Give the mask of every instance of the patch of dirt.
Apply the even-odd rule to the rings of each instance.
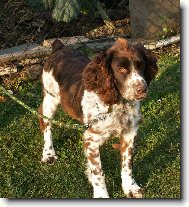
[[[15,73],[13,73],[8,75],[0,76],[0,84],[4,87],[9,90],[13,93],[14,93],[18,92],[19,88],[20,87],[26,84],[29,80],[27,74],[25,70]]]
[[[96,13],[89,12],[85,14],[81,13],[79,17],[69,23],[59,22],[55,21],[52,17],[50,12],[46,11],[38,11],[28,4],[27,4],[25,0],[1,0],[0,9],[1,13],[0,18],[0,25],[2,25],[0,28],[0,50],[22,44],[34,42],[41,43],[44,39],[48,39],[58,37],[63,37],[76,36],[83,35],[89,38],[104,37],[108,35],[121,35],[130,33],[129,24],[129,16],[127,10],[122,10],[114,7],[113,9],[108,9],[107,12],[113,23],[119,30],[111,30],[107,28],[103,21],[101,17]]]
[[[157,57],[158,59],[161,55],[162,57],[162,54],[174,54],[175,56],[179,56],[180,54],[180,43],[177,43],[167,46],[159,48],[153,51],[154,53]]]
[[[130,21],[129,17],[121,20],[113,21],[113,23],[116,29],[112,29],[107,27],[107,25],[104,25],[90,31],[86,33],[86,36],[90,39],[98,38],[101,37],[105,37],[113,35],[114,36],[129,35],[131,33],[130,26]]]

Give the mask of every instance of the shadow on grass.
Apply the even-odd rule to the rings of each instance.
[[[164,69],[162,73],[159,77],[157,73],[158,79],[159,80],[155,80],[150,86],[149,94],[149,98],[145,101],[142,103],[146,105],[153,99],[155,101],[156,101],[163,96],[164,96],[168,95],[172,93],[179,92],[181,88],[180,77],[180,62],[178,62]],[[159,73],[161,70],[161,64],[159,67]]]
[[[13,100],[9,100],[4,103],[0,103],[0,128],[4,128],[8,127],[11,123],[12,121],[17,120],[26,113],[26,110],[25,110],[20,106],[16,104]]]
[[[181,138],[180,126],[179,124],[180,116],[180,112],[177,112],[180,108],[177,103],[169,106],[163,105],[166,103],[162,103],[159,110],[155,111],[152,119],[145,123],[145,116],[144,119],[144,125],[143,123],[139,130],[139,135],[140,139],[137,147],[140,151],[140,148],[145,148],[149,151],[140,159],[139,157],[136,161],[134,165],[134,176],[136,173],[136,180],[144,186],[147,184],[149,178],[152,174],[156,174],[157,171],[161,171],[168,166],[172,164],[172,162],[176,160],[176,158],[179,154]],[[143,105],[148,105],[152,100],[156,103],[163,98],[166,98],[172,102],[170,103],[175,103],[174,100],[178,101],[180,88],[180,82],[179,63],[175,63],[170,67],[166,68],[162,74],[156,82],[155,80],[151,87],[150,98],[143,103]],[[154,145],[151,150],[149,149],[145,142],[148,140],[148,136],[155,136],[158,135],[157,141]],[[158,133],[163,131],[165,130],[162,136]],[[163,115],[159,112],[164,112]],[[150,141],[153,143],[153,140]],[[147,108],[144,110],[148,110]],[[145,113],[148,114],[148,112]]]
[[[177,129],[169,135],[164,137],[164,141],[159,143],[154,147],[152,151],[148,152],[140,161],[135,162],[134,167],[134,174],[136,174],[136,180],[138,180],[144,187],[146,184],[150,176],[157,173],[157,171],[161,171],[168,166],[171,165],[178,155],[178,149],[181,148],[177,145],[180,141],[179,139],[180,135],[180,131],[181,130]]]

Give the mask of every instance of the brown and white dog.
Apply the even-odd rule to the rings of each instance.
[[[109,198],[105,182],[105,176],[102,169],[99,148],[111,135],[120,137],[120,149],[122,165],[121,174],[123,192],[129,197],[139,198],[143,197],[142,189],[138,186],[132,176],[132,155],[134,139],[137,133],[139,121],[141,117],[140,110],[140,101],[146,98],[149,84],[157,72],[156,58],[152,53],[141,45],[131,45],[126,39],[118,38],[114,45],[101,53],[91,61],[81,52],[63,45],[58,39],[52,45],[52,53],[45,64],[42,76],[43,92],[43,102],[39,110],[45,117],[52,118],[58,105],[61,104],[64,111],[68,113],[69,115],[83,124],[88,124],[90,127],[85,131],[83,136],[84,142],[84,150],[87,160],[87,175],[93,187],[93,198]],[[43,131],[45,144],[44,145],[42,162],[51,163],[57,159],[53,146],[51,127],[51,122],[46,119],[40,119],[40,126]]]

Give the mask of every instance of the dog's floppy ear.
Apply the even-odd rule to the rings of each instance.
[[[149,50],[145,48],[145,47],[141,45],[137,45],[137,46],[142,53],[143,58],[145,62],[145,64],[144,77],[147,83],[148,86],[154,77],[155,78],[156,73],[157,75],[158,70],[157,63],[157,59],[155,55]]]
[[[117,102],[118,100],[118,90],[115,84],[114,79],[111,68],[111,54],[107,53],[105,51],[101,53],[88,64],[84,71],[83,76],[84,83],[85,89],[89,90],[87,91],[92,91],[99,95],[100,99],[106,104],[111,105]]]
[[[64,46],[64,44],[58,39],[56,39],[52,44],[52,52],[56,52],[55,51],[63,48]]]

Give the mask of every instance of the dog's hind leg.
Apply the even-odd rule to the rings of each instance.
[[[55,151],[53,145],[52,137],[51,124],[52,126],[51,120],[48,120],[51,119],[52,119],[57,107],[59,103],[59,100],[51,95],[47,93],[45,93],[42,106],[40,111],[42,112],[43,116],[47,117],[48,119],[42,118],[40,120],[40,125],[42,130],[44,134],[44,146],[42,160],[40,160],[44,163],[46,163],[50,164],[57,160],[57,155],[56,157]]]

